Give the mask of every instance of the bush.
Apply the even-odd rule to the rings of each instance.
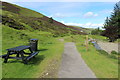
[[[98,50],[99,53],[103,54],[108,55],[108,53],[106,51],[102,50]]]
[[[111,54],[113,54],[118,55],[118,54],[116,51],[112,51]]]
[[[49,18],[49,22],[52,23],[53,23],[53,18],[51,18],[53,17]]]
[[[94,35],[101,35],[102,32],[103,31],[99,29],[99,26],[98,28],[91,31],[91,34]]]

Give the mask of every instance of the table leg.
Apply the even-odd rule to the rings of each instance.
[[[19,54],[18,51],[16,57],[19,57]]]
[[[8,50],[7,55],[4,60],[4,63],[7,63],[8,57],[9,59],[10,52]]]
[[[22,59],[22,61],[25,63],[23,64],[27,64],[27,62],[24,56],[24,52],[22,51],[20,52]]]
[[[32,55],[33,52],[31,48],[29,48],[29,49]],[[35,58],[35,57],[36,56],[32,57]]]
[[[32,54],[33,52],[31,48],[30,47],[29,49]]]

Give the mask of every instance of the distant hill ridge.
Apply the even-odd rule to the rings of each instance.
[[[65,25],[57,21],[42,14],[32,10],[26,8],[20,7],[20,6],[5,2],[1,2],[0,3],[2,3],[2,6],[1,11],[2,9],[2,14],[0,14],[1,17],[2,15],[2,23],[3,25],[7,25],[9,27],[20,30],[24,30],[26,29],[31,31],[36,30],[44,31],[52,33],[56,36],[62,36],[72,34],[87,34],[83,32],[82,33],[80,29],[78,29],[71,27]]]

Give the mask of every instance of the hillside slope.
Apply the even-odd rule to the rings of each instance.
[[[76,30],[80,31],[87,34],[91,34],[91,31],[95,29],[91,28],[85,28],[77,26],[67,26],[69,27]]]
[[[0,14],[1,17],[2,15],[2,24],[10,27],[16,29],[20,30],[24,30],[26,29],[31,31],[36,30],[49,32],[53,34],[55,36],[63,36],[71,34],[86,34],[82,32],[80,32],[80,31],[73,28],[67,26],[57,21],[56,21],[53,19],[43,15],[35,11],[25,8],[12,4],[6,2],[2,2],[2,14]]]

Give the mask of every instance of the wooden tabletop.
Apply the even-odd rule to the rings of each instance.
[[[31,48],[29,47],[31,46],[26,46],[22,45],[24,46],[13,47],[15,48],[6,49],[9,51],[21,51],[27,49]]]

